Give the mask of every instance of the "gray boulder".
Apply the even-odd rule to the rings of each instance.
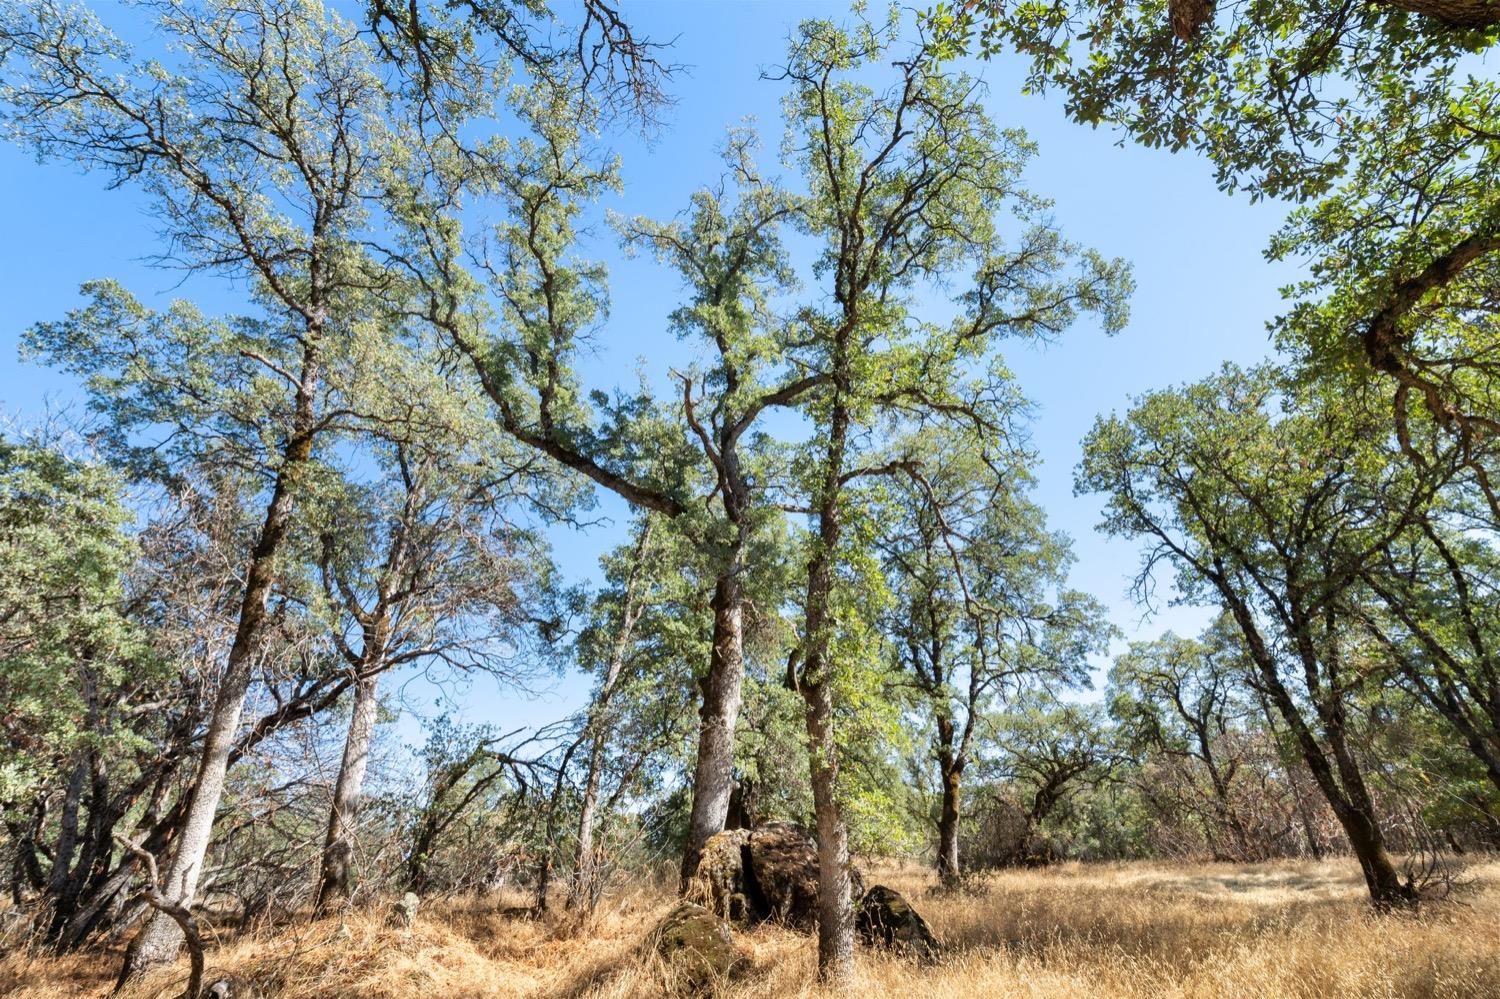
[[[407,891],[401,899],[393,903],[390,912],[390,922],[392,926],[408,929],[414,924],[420,904],[420,898],[413,892]]]
[[[247,979],[234,975],[220,976],[202,990],[202,995],[208,999],[260,999],[262,993]]]

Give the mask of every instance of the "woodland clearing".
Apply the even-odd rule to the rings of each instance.
[[[1261,864],[1069,863],[1038,870],[1000,872],[980,880],[978,893],[934,894],[930,872],[916,866],[876,867],[871,875],[913,898],[947,948],[947,957],[932,968],[861,951],[855,987],[859,994],[947,997],[1427,997],[1489,997],[1500,994],[1500,861],[1469,865],[1456,899],[1424,907],[1419,914],[1377,915],[1370,910],[1356,869],[1343,857],[1321,862],[1282,861]],[[290,997],[631,997],[670,993],[669,972],[640,948],[651,925],[675,901],[668,887],[637,881],[612,894],[589,925],[579,928],[560,915],[534,920],[501,915],[518,898],[466,896],[428,903],[410,931],[388,927],[377,906],[347,917],[259,926],[240,934],[225,933],[209,955],[210,968],[270,983],[272,995]],[[815,938],[768,925],[735,934],[752,967],[714,993],[734,997],[817,996]],[[0,991],[17,999],[79,999],[109,995],[119,956],[94,953],[51,958],[15,953],[0,961]],[[173,995],[186,974],[184,961],[131,990],[128,999]]]

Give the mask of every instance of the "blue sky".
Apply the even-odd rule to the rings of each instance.
[[[1138,563],[1135,545],[1097,536],[1099,497],[1072,495],[1072,475],[1082,437],[1098,414],[1124,408],[1135,394],[1208,375],[1224,361],[1255,362],[1270,351],[1264,324],[1280,310],[1279,288],[1297,276],[1291,266],[1266,264],[1261,252],[1286,211],[1284,206],[1219,193],[1207,161],[1117,144],[1117,135],[1068,123],[1059,98],[1022,96],[1020,62],[1004,58],[971,67],[988,82],[987,107],[1000,126],[1024,128],[1040,148],[1026,175],[1030,189],[1055,201],[1054,216],[1070,239],[1132,262],[1137,287],[1128,328],[1111,338],[1082,322],[1055,345],[1037,349],[1012,344],[1004,353],[1037,409],[1031,434],[1042,459],[1037,495],[1053,526],[1073,536],[1077,560],[1071,583],[1107,602],[1113,620],[1129,638],[1152,637],[1169,627],[1192,632],[1206,619],[1201,611],[1168,608],[1147,621],[1125,591]],[[0,300],[0,414],[24,423],[39,419],[46,408],[80,407],[78,387],[63,375],[17,360],[18,335],[32,322],[58,317],[77,302],[81,281],[112,276],[150,302],[190,296],[208,310],[233,309],[237,293],[221,282],[153,269],[145,260],[157,246],[146,201],[132,190],[106,191],[102,179],[61,163],[37,164],[19,148],[0,144],[0,190],[6,191],[0,266],[8,287]],[[623,159],[624,193],[600,207],[665,219],[683,208],[691,191],[719,175],[717,148],[727,128],[753,116],[773,154],[779,137],[779,85],[759,77],[779,65],[789,30],[804,16],[846,17],[848,5],[807,2],[635,2],[624,5],[642,32],[676,42],[670,58],[688,67],[670,88],[677,99],[655,144],[620,136],[613,143]],[[608,262],[611,274],[612,315],[582,373],[593,388],[632,383],[639,367],[659,374],[690,359],[664,322],[680,295],[676,277],[648,258],[625,259],[602,226],[589,253]],[[479,682],[462,697],[468,718],[507,727],[545,722],[566,713],[586,688],[577,678],[565,678],[540,698],[524,698]],[[593,578],[596,558],[622,538],[624,507],[605,498],[599,508],[614,524],[556,537],[558,554],[570,577]]]

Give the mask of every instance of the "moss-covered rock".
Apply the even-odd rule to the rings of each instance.
[[[705,907],[689,901],[681,901],[664,917],[651,934],[650,944],[684,981],[693,985],[704,985],[730,977],[748,962],[735,946],[729,925]]]
[[[858,908],[856,928],[861,940],[868,945],[905,952],[925,961],[936,960],[940,953],[940,946],[925,920],[901,894],[883,885],[874,885],[863,897]]]
[[[745,851],[751,833],[744,829],[728,829],[715,834],[705,844],[697,871],[688,888],[687,898],[702,905],[722,917],[737,922],[753,922],[760,918],[751,908],[746,895]]]
[[[748,870],[746,880],[746,895],[759,911],[761,920],[777,920],[792,926],[807,928],[816,924],[819,875],[816,847],[812,839],[793,824],[776,822],[751,830],[748,842]]]

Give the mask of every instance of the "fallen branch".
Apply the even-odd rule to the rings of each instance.
[[[167,915],[177,923],[183,932],[190,955],[190,972],[185,999],[201,999],[205,961],[201,935],[197,920],[189,906],[169,899],[161,893],[158,869],[155,856],[137,843],[118,835],[114,838],[124,848],[141,860],[145,868],[148,881],[138,896],[151,906]]]

